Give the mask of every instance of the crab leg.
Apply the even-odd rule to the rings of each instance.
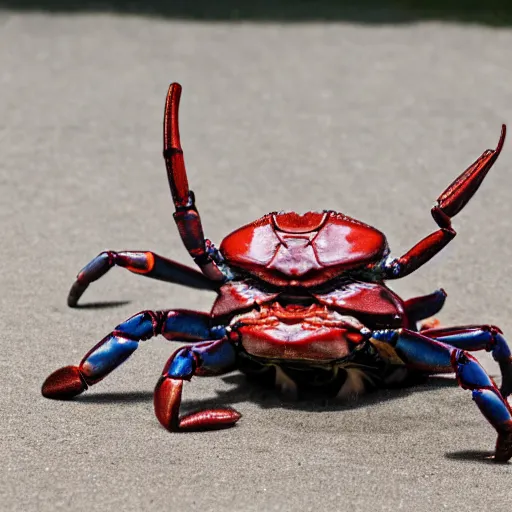
[[[230,408],[211,409],[190,413],[180,417],[179,411],[181,402],[183,383],[184,379],[188,381],[195,375],[202,376],[213,376],[229,372],[236,368],[236,351],[231,341],[225,338],[217,341],[209,341],[180,349],[173,354],[164,368],[162,376],[156,386],[154,396],[154,407],[157,418],[164,427],[171,431],[191,431],[217,429],[234,425],[241,417],[240,413]]]
[[[412,298],[406,301],[405,300],[404,309],[411,325],[414,325],[421,320],[432,317],[440,311],[444,304],[447,294],[442,288],[428,295]]]
[[[42,393],[45,397],[60,399],[73,397],[83,392],[91,385],[100,381],[126,360],[138,347],[140,342],[161,334],[168,340],[201,340],[222,338],[225,334],[225,327],[210,327],[210,318],[208,314],[193,311],[181,310],[167,310],[165,311],[143,311],[133,316],[118,326],[86,354],[78,366],[67,366],[56,371],[47,378],[42,387]]]
[[[431,210],[432,216],[440,229],[426,237],[401,257],[387,262],[384,268],[385,279],[401,278],[411,273],[428,261],[448,244],[456,235],[451,225],[451,218],[461,211],[475,193],[501,152],[506,134],[506,126],[502,124],[502,129],[500,139],[495,150],[487,150],[467,169],[454,181],[450,184],[437,200],[437,204]]]
[[[421,330],[420,333],[425,336],[464,350],[473,351],[485,350],[492,353],[494,360],[499,364],[502,376],[502,384],[500,390],[501,394],[505,397],[509,396],[512,391],[512,358],[511,351],[504,337],[502,332],[498,327],[490,325],[485,325],[481,326],[467,326],[444,328],[437,328]]]
[[[419,333],[405,329],[374,331],[371,336],[376,339],[390,343],[405,362],[409,368],[429,373],[455,372],[460,386],[464,389],[471,389],[473,398],[482,413],[498,433],[495,456],[495,461],[504,462],[512,458],[512,410],[492,379],[487,374],[475,358],[464,350],[446,344]]]
[[[166,165],[170,188],[176,210],[173,216],[186,249],[204,274],[211,279],[217,281],[221,281],[225,278],[207,250],[207,242],[204,236],[201,220],[195,205],[194,193],[189,188],[182,148],[180,141],[178,114],[182,87],[178,83],[174,83],[169,86],[165,107],[164,124],[164,148],[163,153]]]
[[[193,269],[174,261],[162,257],[152,252],[136,251],[127,251],[117,252],[108,250],[99,254],[80,271],[75,282],[69,291],[67,302],[70,307],[75,307],[82,295],[91,283],[97,280],[110,270],[114,266],[124,267],[131,272],[164,281],[178,284],[194,288],[213,290],[217,288],[216,283]]]

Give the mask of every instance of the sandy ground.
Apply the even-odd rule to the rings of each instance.
[[[77,271],[102,249],[148,249],[183,262],[189,262],[172,220],[172,207],[161,156],[161,121],[166,90],[171,80],[183,83],[181,125],[190,181],[197,197],[207,236],[218,242],[230,231],[272,210],[336,209],[383,229],[397,255],[435,228],[428,209],[446,185],[484,150],[497,144],[501,122],[512,122],[512,30],[433,23],[402,25],[199,23],[130,16],[0,13],[0,214],[1,428],[0,510],[106,510],[347,510],[354,511],[510,510],[512,465],[493,465],[481,459],[494,448],[495,434],[472,402],[469,392],[460,390],[452,380],[435,380],[429,385],[397,392],[385,392],[356,404],[286,403],[249,385],[238,373],[215,379],[196,379],[185,388],[185,408],[217,404],[234,405],[244,416],[235,429],[209,433],[173,435],[161,428],[153,414],[152,391],[165,361],[178,345],[161,339],[146,342],[127,364],[74,402],[47,401],[40,394],[40,384],[56,367],[77,363],[85,352],[122,320],[143,309],[191,308],[208,311],[214,295],[147,280],[117,268],[87,291],[82,310],[67,309],[65,297]],[[442,285],[450,295],[440,318],[444,324],[493,323],[512,333],[511,219],[512,153],[509,140],[498,162],[472,203],[454,221],[460,235],[437,259],[394,287],[405,297],[427,293]],[[498,367],[484,354],[484,365],[496,376]]]

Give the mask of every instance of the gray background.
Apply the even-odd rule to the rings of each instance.
[[[497,144],[501,122],[512,121],[512,33],[509,28],[441,21],[396,24],[396,15],[360,23],[340,15],[330,22],[259,19],[235,23],[221,15],[199,20],[192,16],[142,16],[114,8],[112,12],[38,12],[37,8],[24,12],[0,11],[0,314],[1,334],[0,509],[5,510],[510,510],[512,465],[492,465],[481,459],[494,448],[495,434],[472,402],[469,392],[461,391],[452,380],[434,379],[430,385],[398,392],[385,392],[356,404],[282,403],[278,397],[250,387],[239,374],[217,379],[196,379],[185,389],[184,406],[233,405],[244,415],[236,428],[213,433],[171,434],[161,428],[153,414],[152,391],[165,361],[178,345],[159,338],[145,343],[128,363],[80,398],[68,403],[42,399],[39,387],[48,373],[61,366],[78,363],[85,352],[122,320],[143,309],[191,308],[208,311],[214,295],[148,280],[117,268],[87,291],[83,304],[108,303],[111,307],[68,310],[64,300],[77,271],[102,249],[146,249],[189,263],[172,220],[172,206],[161,155],[161,122],[166,89],[171,80],[184,85],[181,113],[182,137],[191,185],[195,191],[207,236],[218,243],[228,232],[272,210],[336,209],[376,226],[385,232],[397,256],[435,228],[428,209],[442,190],[484,150]],[[442,324],[493,323],[512,333],[510,290],[512,153],[509,139],[497,164],[475,198],[454,222],[460,236],[433,262],[393,287],[406,297],[427,293],[442,285],[450,295],[441,316]],[[484,365],[496,376],[498,367],[484,354]]]

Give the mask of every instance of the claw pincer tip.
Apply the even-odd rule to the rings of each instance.
[[[47,378],[43,384],[41,392],[44,397],[54,399],[70,399],[86,390],[88,387],[77,366],[68,366],[59,369],[54,372]]]

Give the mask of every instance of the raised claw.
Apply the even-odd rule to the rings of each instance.
[[[88,386],[78,367],[76,366],[67,366],[57,370],[47,377],[47,378],[43,384],[41,392],[44,397],[54,399],[69,399],[80,394],[88,388]]]
[[[183,151],[181,146],[179,128],[179,122],[178,118],[179,106],[182,89],[181,85],[177,83],[172,83],[169,87],[166,100],[164,116],[163,131],[163,154],[167,169],[169,183],[172,195],[176,208],[185,207],[189,206],[190,198],[190,193],[184,161]]]
[[[174,379],[167,377],[162,377],[157,384],[154,394],[154,407],[156,416],[163,427],[172,432],[185,431],[198,431],[211,430],[225,428],[232,426],[241,418],[241,414],[234,410],[229,408],[209,409],[187,414],[182,417],[179,416],[183,383],[183,379]]]
[[[440,210],[447,216],[451,218],[461,211],[475,193],[502,150],[506,135],[506,125],[503,124],[499,141],[495,150],[487,150],[467,169],[455,180],[454,180],[438,198],[436,208]],[[433,209],[434,218],[437,220]]]
[[[173,215],[183,242],[187,250],[201,270],[203,274],[213,281],[223,282],[224,276],[211,256],[207,251],[207,243],[205,239],[201,220],[195,204],[195,197],[189,186],[180,139],[179,126],[179,106],[182,88],[179,83],[172,83],[169,87],[165,105],[163,129],[163,154],[166,166],[171,193],[176,211]]]

